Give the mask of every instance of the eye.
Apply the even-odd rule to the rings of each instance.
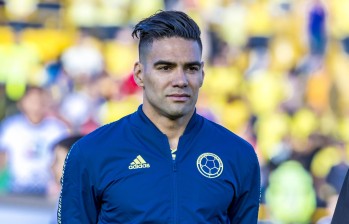
[[[198,66],[189,66],[187,69],[188,71],[194,73],[192,72],[196,72],[200,70],[200,67]]]
[[[160,66],[159,65],[158,70],[166,71],[168,71],[172,68],[171,67],[170,65],[162,65],[164,66]]]

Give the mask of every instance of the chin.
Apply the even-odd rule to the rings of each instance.
[[[177,110],[179,109],[176,110],[168,111],[168,113],[167,113],[169,118],[172,119],[177,119],[185,116],[192,113],[190,112],[193,110],[185,109]]]
[[[170,113],[172,114],[168,114],[168,118],[172,119],[170,120],[175,120],[180,118],[184,116],[184,114],[180,113]]]

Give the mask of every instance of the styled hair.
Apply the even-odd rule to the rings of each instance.
[[[202,44],[200,36],[201,32],[199,27],[193,19],[183,12],[177,11],[163,11],[161,10],[149,17],[139,22],[135,27],[132,33],[132,37],[139,39],[139,57],[145,52],[147,47],[151,46],[154,40],[158,40],[163,38],[178,37],[184,38],[184,39],[196,41],[199,45],[201,52],[202,50]]]

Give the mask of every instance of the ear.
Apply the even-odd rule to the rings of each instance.
[[[143,78],[143,72],[144,74],[143,66],[140,62],[136,62],[134,65],[134,70],[133,74],[134,80],[139,87],[144,87]]]

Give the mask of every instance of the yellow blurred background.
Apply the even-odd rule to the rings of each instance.
[[[62,122],[71,134],[86,134],[98,127],[120,118],[136,110],[141,101],[141,93],[132,79],[133,64],[137,59],[137,40],[133,40],[130,34],[135,23],[161,9],[181,10],[187,12],[201,27],[204,47],[205,79],[197,107],[198,112],[209,119],[226,127],[247,140],[254,146],[260,162],[262,175],[261,204],[259,217],[260,223],[329,223],[348,165],[349,157],[349,45],[349,0],[191,0],[6,0],[0,2],[0,119],[1,125],[0,136],[4,133],[9,118],[19,113],[25,113],[20,103],[29,85],[44,88],[47,98],[44,105],[46,114]],[[11,166],[0,161],[0,223],[6,223],[10,214],[18,217],[18,223],[50,223],[58,190],[57,186],[49,181],[46,191],[22,194],[11,192]],[[4,144],[0,141],[0,151],[6,152]],[[12,140],[21,142],[21,135]]]

